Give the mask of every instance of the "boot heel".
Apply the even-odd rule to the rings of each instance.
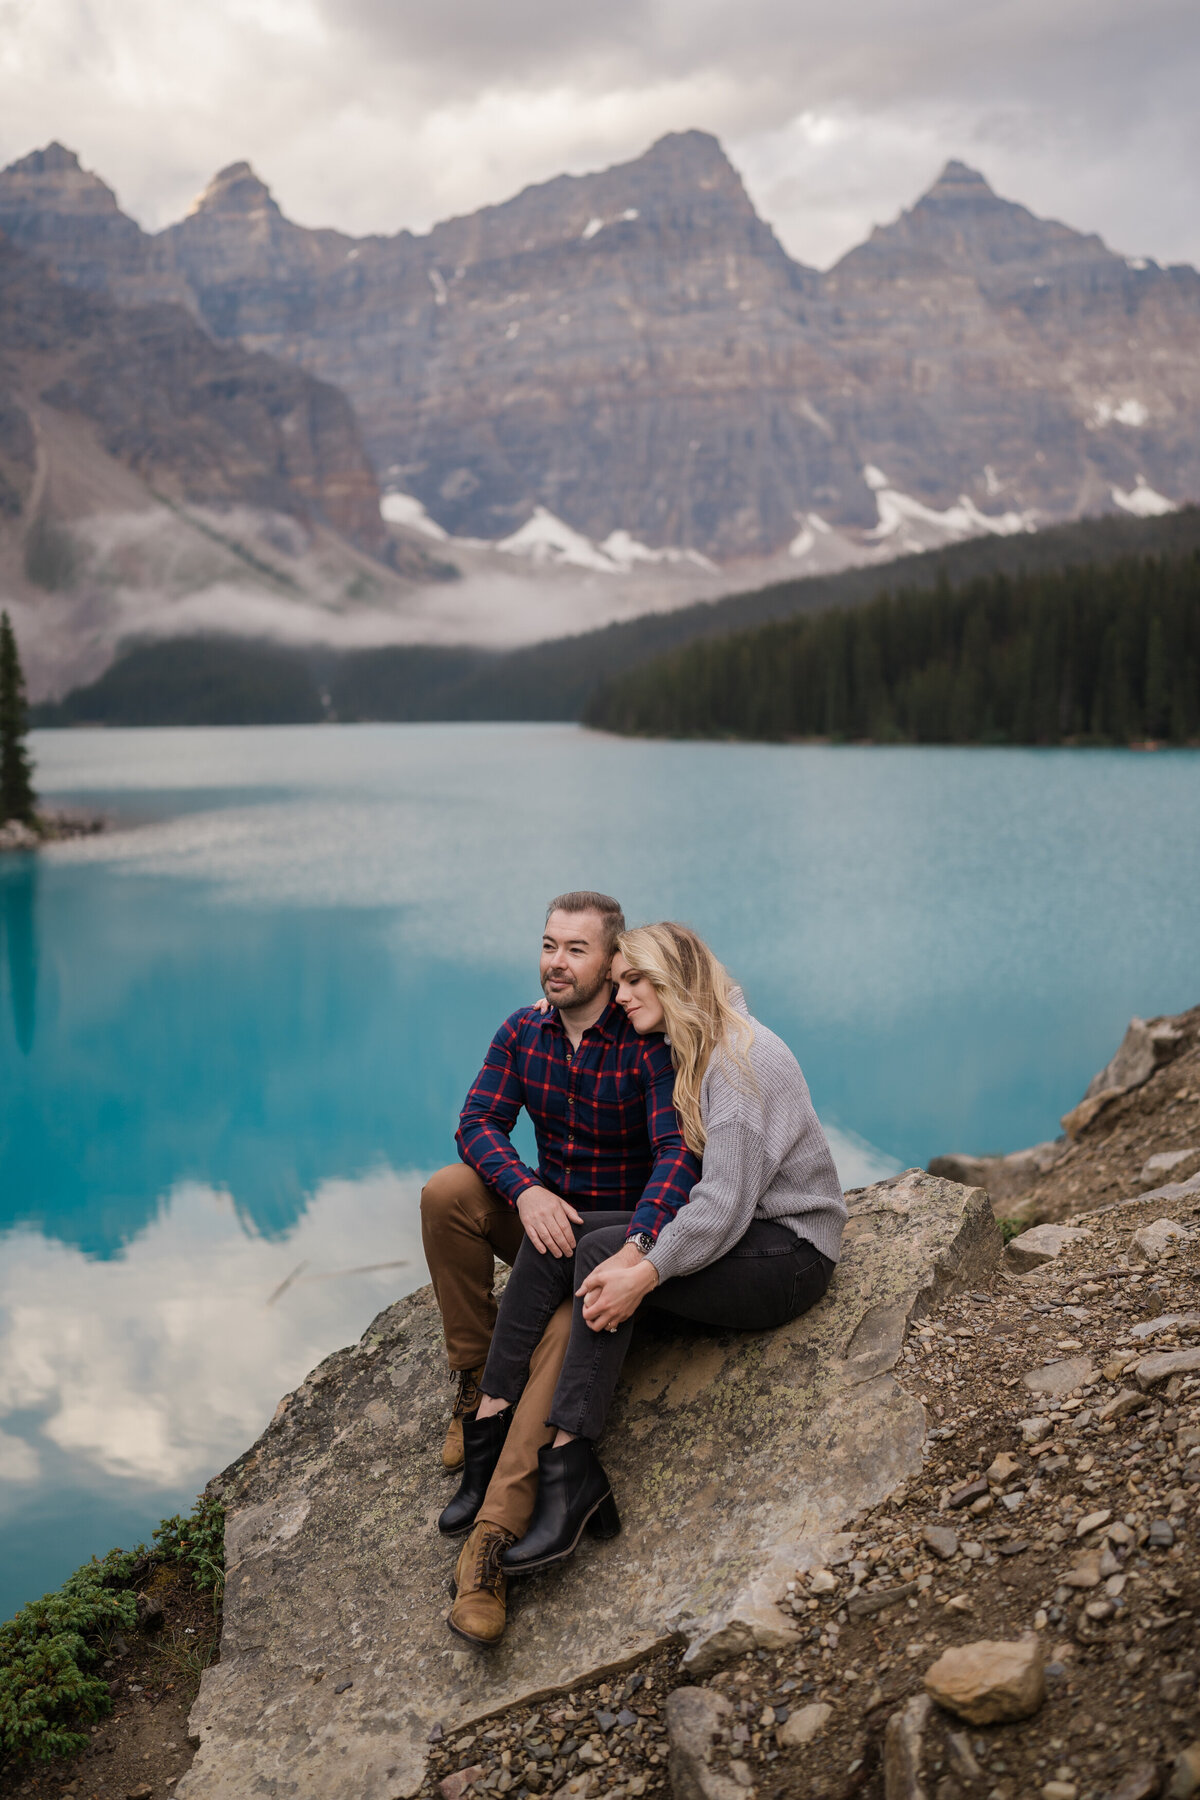
[[[614,1497],[611,1491],[588,1518],[587,1527],[590,1535],[600,1541],[606,1541],[618,1535],[621,1529],[621,1521]]]

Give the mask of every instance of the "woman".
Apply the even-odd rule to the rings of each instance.
[[[676,1071],[674,1102],[686,1142],[704,1162],[689,1202],[653,1237],[631,1231],[630,1214],[591,1213],[577,1229],[575,1258],[553,1258],[523,1244],[504,1294],[483,1379],[476,1433],[501,1452],[505,1414],[519,1401],[534,1353],[564,1300],[574,1297],[569,1339],[548,1419],[557,1436],[539,1455],[538,1491],[531,1524],[520,1540],[490,1546],[490,1589],[503,1624],[503,1576],[545,1567],[572,1553],[585,1527],[604,1538],[621,1528],[610,1485],[595,1452],[632,1334],[633,1317],[642,1304],[706,1325],[747,1330],[777,1328],[821,1299],[838,1258],[846,1210],[834,1163],[796,1060],[783,1042],[748,1014],[740,991],[700,937],[683,925],[662,922],[623,933],[613,962],[614,995],[638,1033],[665,1032]],[[476,1467],[459,1492],[459,1514],[487,1521],[484,1470]],[[478,1642],[495,1641],[466,1629],[452,1611],[450,1626]]]

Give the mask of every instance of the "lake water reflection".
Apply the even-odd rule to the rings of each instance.
[[[112,1542],[132,1542],[256,1436],[278,1400],[323,1354],[358,1335],[378,1309],[424,1279],[415,1206],[423,1173],[450,1157],[456,1110],[492,1029],[532,992],[544,899],[564,886],[595,885],[617,892],[631,917],[684,916],[704,932],[745,982],[754,1009],[797,1049],[848,1184],[955,1147],[1009,1149],[1051,1134],[1134,1011],[1177,1010],[1195,1000],[1200,941],[1200,759],[1186,754],[873,750],[627,743],[560,727],[422,727],[42,734],[35,746],[44,790],[101,803],[129,827],[0,868],[0,1617]]]

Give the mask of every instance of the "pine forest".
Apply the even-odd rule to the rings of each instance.
[[[586,724],[630,734],[913,743],[1064,744],[1122,745],[1150,741],[1179,745],[1200,742],[1200,551],[1180,556],[1128,558],[1110,564],[1014,575],[1001,573],[954,587],[944,581],[929,591],[902,590],[853,609],[837,609],[699,642],[643,665],[600,686],[586,708]]]

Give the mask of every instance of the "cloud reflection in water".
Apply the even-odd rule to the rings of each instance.
[[[0,1265],[0,1474],[17,1483],[37,1480],[47,1460],[65,1457],[72,1477],[84,1488],[99,1476],[163,1490],[164,1506],[181,1490],[190,1493],[258,1436],[281,1396],[297,1384],[321,1356],[358,1337],[378,1311],[425,1280],[417,1210],[420,1176],[383,1170],[357,1181],[324,1182],[286,1238],[265,1238],[239,1220],[228,1195],[193,1183],[177,1187],[157,1218],[116,1258],[95,1261],[73,1246],[24,1228],[6,1234]]]

